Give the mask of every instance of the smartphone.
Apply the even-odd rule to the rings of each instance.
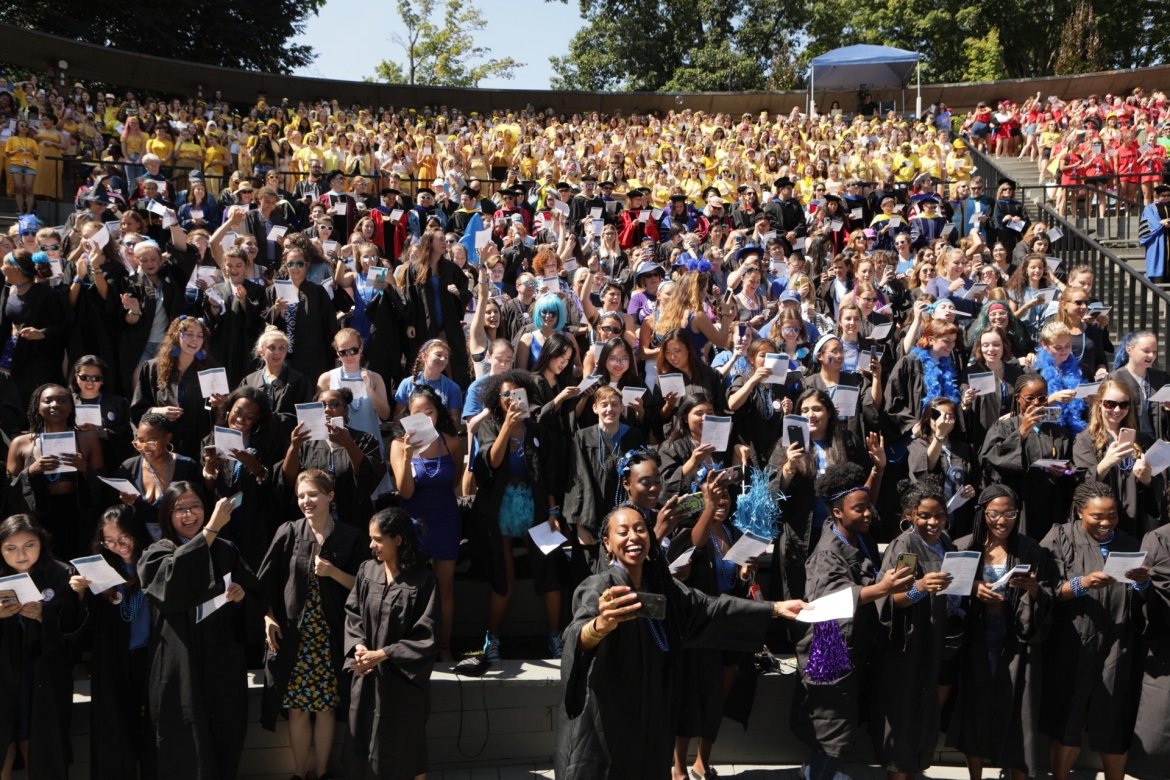
[[[682,497],[678,505],[680,513],[689,514],[693,514],[701,511],[704,506],[704,500],[701,492],[697,492]]]
[[[740,482],[743,478],[743,471],[741,466],[734,466],[716,472],[716,479],[725,483]]]
[[[804,433],[802,426],[797,425],[789,425],[787,428],[788,439],[789,443],[800,442],[803,448],[805,444]]]
[[[907,568],[912,572],[916,572],[917,566],[917,555],[912,553],[901,553],[896,560],[894,569]]]
[[[1135,429],[1129,428],[1120,428],[1118,435],[1118,443],[1122,445],[1130,445],[1134,443],[1136,434]]]
[[[229,498],[229,502],[233,510],[238,508],[242,505],[243,495],[242,491],[238,492]]]
[[[1055,406],[1047,406],[1043,408],[1044,414],[1041,422],[1056,423],[1060,421],[1062,412],[1061,407]]]
[[[663,620],[666,616],[666,599],[664,595],[645,592],[634,592],[643,607],[637,612],[638,617],[657,620]]]
[[[14,603],[17,603],[18,599],[14,590],[4,590],[0,592],[0,605],[6,605]]]
[[[747,327],[747,323],[739,322],[737,328],[738,326],[738,335],[739,339],[743,339],[746,333]]]
[[[523,417],[527,418],[530,414],[529,407],[529,402],[526,391],[522,388],[517,388],[512,390],[511,399],[512,397],[512,404],[519,411],[523,413]]]

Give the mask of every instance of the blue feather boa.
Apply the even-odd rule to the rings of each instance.
[[[943,357],[937,360],[931,357],[929,351],[920,347],[913,347],[911,352],[919,361],[922,366],[923,375],[924,393],[920,403],[920,412],[924,409],[931,399],[941,396],[949,398],[957,404],[961,401],[957,378],[957,372],[953,359],[949,356]]]
[[[1037,350],[1033,369],[1046,380],[1048,393],[1053,393],[1063,390],[1074,389],[1083,382],[1079,362],[1072,354],[1058,368],[1048,350],[1042,348]],[[1058,406],[1062,406],[1061,424],[1074,434],[1078,433],[1088,427],[1085,418],[1085,403],[1083,399],[1075,398]]]

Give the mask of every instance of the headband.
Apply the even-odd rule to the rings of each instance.
[[[848,487],[826,498],[825,501],[830,504],[844,497],[853,492],[862,491],[869,495],[871,491],[869,488],[863,485],[857,485]]]

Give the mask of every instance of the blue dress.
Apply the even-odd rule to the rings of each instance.
[[[431,458],[413,457],[411,463],[414,485],[414,492],[411,498],[402,500],[402,506],[412,517],[422,521],[423,527],[420,542],[423,551],[430,557],[440,560],[456,560],[462,533],[461,515],[455,495],[455,482],[456,470],[454,462],[442,437],[444,451],[440,456]]]

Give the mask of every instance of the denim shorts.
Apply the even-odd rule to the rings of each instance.
[[[13,164],[8,167],[10,175],[37,175],[37,168]]]

